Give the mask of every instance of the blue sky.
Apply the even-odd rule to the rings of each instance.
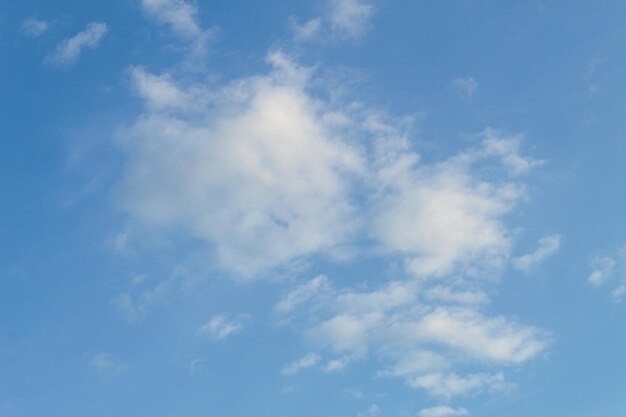
[[[0,9],[0,417],[63,416],[193,417],[216,416],[492,417],[619,416],[626,406],[625,318],[626,264],[624,101],[626,82],[626,5],[613,1],[447,1],[399,0],[231,1],[142,0],[80,1],[3,0]]]

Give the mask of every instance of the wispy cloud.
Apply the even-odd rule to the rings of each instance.
[[[369,25],[369,21],[374,12],[374,6],[362,0],[330,0],[330,21],[333,28],[349,37],[356,37],[360,36],[365,32]]]
[[[499,158],[502,165],[508,170],[508,174],[513,177],[520,177],[532,172],[532,170],[544,164],[544,160],[538,160],[522,155],[521,149],[524,139],[524,135],[507,135],[497,129],[487,128],[480,135],[483,139],[483,151],[484,156]]]
[[[21,26],[21,30],[24,35],[31,37],[39,37],[49,29],[49,24],[46,20],[41,20],[31,16],[22,22]]]
[[[141,4],[147,16],[152,19],[157,23],[168,27],[175,36],[187,42],[191,50],[189,59],[194,60],[200,59],[205,56],[209,42],[214,38],[216,30],[215,28],[204,29],[199,20],[199,11],[196,3],[184,0],[141,0]]]
[[[626,246],[623,246],[617,253],[606,256],[595,257],[590,264],[592,271],[587,279],[589,283],[596,287],[600,287],[609,283],[613,283],[613,288],[611,292],[612,299],[618,302],[622,301],[626,293]],[[615,283],[616,279],[619,282]]]
[[[595,286],[599,286],[603,284],[611,278],[616,265],[616,261],[610,257],[599,257],[594,259],[591,263],[591,265],[594,269],[592,273],[588,277],[588,282]]]
[[[153,74],[138,66],[130,68],[131,81],[136,94],[140,96],[151,110],[156,112],[179,111],[183,111],[189,114],[200,113],[204,111],[209,104],[209,100],[212,95],[208,89],[197,86],[190,86],[186,88],[179,86],[172,76],[167,73],[157,75]]]
[[[374,5],[369,2],[362,0],[328,0],[325,14],[310,19],[301,24],[295,17],[290,17],[290,23],[295,41],[325,41],[333,39],[354,39],[359,38],[365,34],[370,26],[370,21],[375,11]]]
[[[344,394],[350,398],[355,399],[360,399],[364,398],[364,394],[362,390],[360,388],[354,387],[349,387],[351,388],[347,388],[344,390]]]
[[[173,290],[177,277],[173,276],[156,284],[149,288],[121,293],[112,300],[112,304],[121,312],[125,315],[130,323],[134,323],[139,322],[145,319],[151,309],[165,300]],[[132,284],[141,284],[146,278],[142,276],[141,282],[135,282]]]
[[[74,36],[63,41],[58,45],[54,53],[48,56],[47,61],[54,65],[61,66],[67,66],[75,63],[79,58],[85,49],[95,49],[108,32],[108,26],[104,23],[93,22],[88,24],[85,30],[79,33]]]
[[[451,84],[456,90],[462,98],[469,99],[473,97],[477,90],[479,85],[475,79],[471,77],[465,78],[456,78],[452,80]]]
[[[540,239],[538,243],[538,248],[532,253],[521,256],[513,259],[513,265],[518,269],[525,272],[529,271],[535,266],[554,254],[559,250],[561,240],[560,235],[550,235]]]
[[[293,33],[294,39],[297,41],[311,41],[317,39],[321,36],[321,32],[323,25],[322,19],[319,17],[311,19],[301,24],[297,20],[293,15],[289,20]]]
[[[429,408],[421,410],[418,415],[420,417],[447,417],[468,416],[470,411],[464,408],[454,408],[447,406],[439,406],[437,407]]]
[[[320,355],[314,353],[310,353],[297,360],[289,364],[285,365],[281,371],[285,375],[293,375],[301,371],[315,366],[319,363],[321,359]]]
[[[114,372],[119,372],[125,370],[126,366],[115,356],[109,353],[104,352],[96,354],[93,358],[91,362],[94,367],[99,371]]]
[[[368,409],[366,412],[362,412],[357,415],[357,417],[374,417],[379,415],[383,411],[382,410],[380,406],[376,404],[372,404]]]
[[[450,370],[459,358],[477,363],[505,366],[523,363],[535,357],[548,346],[549,334],[533,327],[520,325],[501,317],[488,317],[478,311],[471,305],[459,305],[433,304],[419,298],[420,281],[410,280],[402,282],[393,282],[373,291],[329,290],[324,286],[320,295],[306,297],[307,302],[299,305],[299,314],[303,314],[302,320],[295,323],[298,327],[308,323],[303,335],[311,344],[332,354],[359,360],[373,353],[381,362],[391,364],[379,372],[380,376],[404,378],[410,387],[423,389],[436,396],[450,397],[504,386],[502,373],[460,375]],[[315,287],[305,283],[306,293]],[[302,288],[296,288],[293,293],[302,293]],[[283,300],[293,298],[290,292]],[[321,317],[312,322],[310,317]],[[437,349],[437,354],[429,349]]]
[[[504,386],[504,377],[502,373],[494,374],[472,374],[461,376],[454,373],[449,374],[435,373],[421,375],[409,380],[408,384],[412,387],[426,390],[429,394],[440,397],[446,398],[450,398],[462,395],[474,394],[479,393],[487,389],[493,390],[498,389]]]
[[[198,21],[198,9],[196,4],[182,0],[141,0],[142,5],[147,14],[158,22],[169,26],[175,34],[183,37],[194,38],[201,36],[203,31]]]
[[[224,315],[217,315],[212,318],[206,323],[198,328],[198,334],[205,335],[210,337],[215,340],[222,340],[230,336],[240,332],[244,329],[246,324],[249,320],[248,316],[243,314],[233,318],[229,318]]]
[[[188,364],[187,368],[191,374],[195,374],[203,372],[206,364],[206,360],[204,359],[196,358],[191,360]]]

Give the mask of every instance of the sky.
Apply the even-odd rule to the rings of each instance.
[[[0,0],[0,417],[451,417],[557,417],[620,416],[626,407],[626,226],[625,169],[626,5],[618,1],[372,0],[195,0]]]

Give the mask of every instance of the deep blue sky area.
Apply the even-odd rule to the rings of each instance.
[[[619,417],[626,408],[625,314],[626,282],[626,126],[626,5],[617,1],[365,0],[264,1],[158,0],[0,0],[0,417],[457,417]]]

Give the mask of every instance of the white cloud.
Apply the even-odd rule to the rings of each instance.
[[[304,304],[310,302],[313,298],[332,290],[328,279],[324,276],[318,276],[288,293],[280,302],[275,305],[274,311],[280,313],[288,313],[295,310]]]
[[[198,358],[194,359],[192,359],[188,364],[188,369],[191,374],[194,374],[201,373],[204,369],[206,362],[206,360]]]
[[[419,165],[419,156],[411,152],[403,139],[386,140],[378,146],[377,179],[380,194],[374,206],[373,233],[387,249],[408,256],[407,269],[419,277],[440,277],[463,269],[466,274],[484,274],[490,270],[499,270],[507,260],[510,251],[511,237],[504,224],[504,218],[525,196],[524,188],[515,177],[521,172],[519,167],[526,159],[519,155],[517,146],[510,145],[519,138],[510,139],[501,133],[488,129],[483,133],[484,139],[480,147],[457,155],[441,163],[430,165]],[[508,171],[515,160],[515,171],[496,179],[481,178],[479,174],[493,158],[501,165],[494,164],[490,169],[497,169],[502,166]]]
[[[522,176],[528,173],[533,169],[543,164],[544,161],[522,156],[520,152],[521,145],[524,138],[523,135],[507,135],[496,129],[488,128],[482,133],[483,141],[483,148],[482,153],[486,156],[499,158],[501,163],[508,171],[510,176]]]
[[[447,406],[439,406],[421,410],[418,415],[420,417],[449,417],[464,416],[468,416],[469,414],[468,410],[464,408],[454,408]]]
[[[330,13],[329,18],[332,28],[344,36],[355,38],[361,36],[367,29],[369,25],[369,21],[374,12],[374,6],[362,0],[330,0]]]
[[[311,41],[317,39],[321,36],[322,23],[322,19],[318,17],[311,19],[307,21],[300,25],[295,18],[291,17],[289,21],[291,28],[293,32],[293,36],[296,41]]]
[[[396,360],[396,361],[389,369],[379,372],[379,376],[384,376],[405,377],[418,374],[423,374],[435,370],[441,370],[449,368],[449,363],[446,357],[440,354],[426,350],[410,350],[410,347],[407,351],[402,353]]]
[[[141,70],[134,70],[136,88],[148,106],[145,114],[123,134],[123,143],[129,156],[122,186],[119,193],[122,206],[144,225],[166,229],[181,229],[193,236],[214,245],[221,265],[244,276],[252,276],[268,268],[287,264],[312,253],[329,253],[346,243],[356,228],[355,209],[350,200],[351,180],[362,168],[362,159],[358,151],[323,122],[324,106],[304,92],[309,70],[298,67],[279,52],[268,57],[274,68],[268,75],[236,80],[217,91],[209,102],[175,84],[168,75],[152,76]]]
[[[93,22],[88,24],[85,30],[72,37],[61,42],[57,47],[54,53],[48,57],[48,61],[53,64],[61,66],[70,65],[76,62],[85,49],[93,49],[97,47],[108,31],[108,26],[104,23]]]
[[[401,345],[414,346],[434,344],[470,359],[505,364],[521,363],[535,356],[547,346],[543,333],[534,328],[516,325],[500,317],[488,318],[470,309],[455,307],[438,307],[421,315],[409,312],[401,312],[396,311],[392,314],[383,314],[388,310],[375,307],[360,314],[350,314],[345,311],[349,307],[330,318],[319,323],[309,331],[309,337],[336,352],[346,352],[365,353],[372,347]]]
[[[340,372],[344,370],[353,360],[358,359],[358,356],[352,355],[343,355],[341,357],[329,360],[323,367],[325,373],[331,373]]]
[[[223,315],[216,315],[205,324],[198,328],[198,333],[204,335],[208,336],[216,340],[222,340],[234,334],[241,332],[245,327],[245,325],[248,320],[248,315],[240,315],[234,318],[230,319]]]
[[[460,376],[456,374],[452,374],[433,373],[418,376],[408,381],[411,387],[426,390],[430,395],[446,398],[480,392],[486,389],[495,389],[502,388],[504,383],[504,378],[502,374],[491,375],[489,374],[473,374],[465,376]]]
[[[91,363],[98,371],[118,372],[123,370],[127,367],[119,361],[117,357],[109,353],[101,353],[94,355]]]
[[[422,284],[414,280],[390,283],[371,291],[338,290],[331,287],[327,280],[322,287],[318,280],[305,283],[288,294],[277,305],[295,306],[288,309],[274,309],[289,315],[303,315],[302,321],[295,322],[294,326],[305,326],[304,337],[318,349],[342,355],[335,365],[341,370],[352,361],[372,356],[387,365],[377,374],[382,377],[398,377],[404,379],[411,387],[424,389],[433,395],[451,397],[503,385],[503,374],[474,374],[463,377],[449,371],[458,364],[470,363],[509,366],[523,363],[535,357],[545,350],[549,342],[549,334],[531,326],[523,326],[502,317],[488,317],[476,310],[476,304],[457,305],[455,299],[450,306],[439,300],[433,304],[428,298],[420,296]],[[300,298],[293,295],[307,293],[307,297]],[[301,301],[297,303],[285,302],[297,298]]]
[[[545,349],[546,345],[545,334],[535,328],[516,325],[501,317],[493,318],[488,318],[470,309],[462,308],[449,308],[439,307],[425,316],[418,322],[403,326],[405,330],[414,332],[416,341],[423,340],[439,343],[449,348],[454,349],[472,358],[506,364],[512,364],[524,362],[533,357]]]
[[[364,398],[364,394],[362,390],[360,388],[354,387],[349,387],[351,388],[346,388],[344,391],[345,395],[353,399],[360,399]]]
[[[621,284],[612,291],[611,293],[614,299],[618,301],[621,301],[626,294],[626,282],[625,284]]]
[[[282,394],[287,395],[291,394],[297,391],[298,389],[298,387],[297,386],[292,384],[293,385],[289,385],[283,388],[281,391]]]
[[[616,265],[616,261],[609,257],[601,257],[593,260],[591,265],[595,268],[588,278],[588,281],[595,286],[599,286],[603,284],[611,278],[614,269]]]
[[[611,295],[614,301],[620,302],[626,294],[626,245],[615,254],[609,256],[595,257],[591,262],[592,271],[587,280],[590,284],[596,287],[602,286],[609,282],[616,280],[618,281],[611,291]]]
[[[315,366],[319,363],[321,359],[320,355],[314,353],[310,353],[297,360],[285,366],[281,371],[285,375],[293,375],[301,371]]]
[[[446,286],[440,285],[428,289],[425,293],[425,297],[429,300],[442,302],[450,304],[461,304],[480,305],[489,303],[489,298],[483,291],[477,290],[454,290],[454,288]]]
[[[145,102],[149,107],[156,110],[177,109],[184,109],[195,102],[194,97],[189,97],[187,92],[181,91],[174,82],[169,74],[155,75],[149,73],[140,67],[133,67],[131,71],[132,80],[135,91]]]
[[[375,9],[372,4],[363,0],[328,0],[326,13],[322,15],[307,20],[303,23],[299,23],[297,18],[293,16],[288,20],[293,34],[293,40],[297,42],[307,42],[324,41],[344,39],[355,39],[364,35],[370,26],[369,22],[374,14]]]
[[[49,29],[49,23],[46,21],[38,19],[34,17],[30,17],[23,21],[21,25],[21,29],[22,33],[30,37],[39,37]]]
[[[216,28],[203,29],[198,19],[199,11],[196,3],[183,0],[141,0],[141,4],[147,16],[159,24],[167,26],[175,36],[187,42],[190,49],[188,59],[196,60],[205,56],[208,44],[215,36]]]
[[[477,373],[459,377],[455,367],[469,363],[505,366],[520,364],[538,356],[548,345],[549,335],[535,327],[522,325],[504,317],[484,315],[479,309],[489,302],[484,286],[495,281],[509,260],[513,237],[507,228],[506,217],[526,197],[523,178],[538,162],[521,155],[521,139],[490,128],[480,134],[481,143],[437,163],[425,164],[413,150],[399,125],[368,109],[341,105],[316,98],[309,90],[314,75],[310,69],[299,66],[279,51],[268,55],[272,69],[266,74],[237,79],[220,86],[182,81],[170,73],[156,75],[138,67],[131,69],[135,90],[147,105],[144,114],[119,137],[128,157],[122,184],[118,190],[121,206],[146,228],[184,233],[213,247],[221,267],[244,277],[262,276],[269,271],[294,265],[314,254],[334,254],[365,236],[376,242],[381,253],[404,257],[409,279],[392,281],[373,289],[337,289],[322,275],[291,290],[274,307],[275,318],[298,327],[316,352],[286,367],[288,372],[319,365],[326,372],[342,371],[351,363],[370,356],[382,363],[380,376],[401,378],[409,385],[439,396],[453,396],[491,388],[502,382],[503,374]],[[241,324],[218,315],[202,330],[218,339],[241,329]],[[327,352],[331,359],[322,364],[320,352]]]
[[[527,272],[550,256],[554,254],[559,250],[561,239],[559,235],[552,235],[541,238],[539,241],[538,248],[532,253],[518,257],[513,259],[513,265],[518,269]]]
[[[135,295],[131,292],[124,292],[118,295],[112,300],[112,304],[121,312],[125,314],[129,323],[134,323],[139,322],[145,319],[151,309],[165,300],[173,290],[177,277],[173,276],[152,286],[154,287],[138,291]],[[133,287],[142,283],[142,282],[133,283]]]
[[[370,357],[380,362],[379,377],[398,377],[411,386],[445,398],[499,388],[504,384],[504,374],[492,369],[520,364],[538,356],[549,344],[549,333],[500,316],[489,316],[480,309],[489,302],[485,286],[495,282],[510,258],[513,235],[507,226],[507,217],[526,196],[523,176],[540,163],[521,154],[522,138],[488,128],[479,135],[481,142],[440,162],[426,163],[412,150],[403,123],[385,117],[361,103],[343,103],[333,95],[327,101],[314,93],[322,84],[312,69],[301,67],[279,51],[268,54],[271,71],[221,83],[179,76],[177,70],[156,75],[138,66],[130,69],[134,89],[145,105],[144,113],[118,136],[128,160],[117,193],[119,204],[141,227],[186,237],[212,248],[221,268],[243,277],[265,276],[279,268],[292,268],[318,254],[333,256],[367,240],[379,255],[404,258],[406,277],[371,288],[336,288],[322,275],[289,291],[274,307],[274,316],[301,331],[312,352],[282,368],[285,375],[316,366],[329,373],[345,369],[350,363]],[[334,0],[329,15],[293,28],[304,40],[329,27],[351,38],[363,34],[374,7],[358,0]],[[143,0],[147,11],[185,38],[194,38],[200,31],[195,7],[181,1]],[[218,315],[198,330],[218,340],[242,330],[244,322]],[[192,22],[188,33],[179,27],[181,21]],[[472,368],[482,366],[490,368],[485,373]],[[473,373],[459,372],[471,366]]]
[[[203,31],[198,21],[198,10],[197,5],[183,0],[141,0],[141,4],[148,15],[156,20],[158,23],[168,25],[174,33],[182,37],[189,38],[196,38],[202,35]]]
[[[144,226],[172,231],[183,231],[213,246],[221,266],[248,278],[278,266],[291,267],[314,253],[337,256],[360,235],[372,235],[388,253],[405,254],[407,271],[423,278],[444,276],[454,271],[477,275],[499,270],[509,259],[511,237],[504,224],[505,216],[526,196],[520,178],[538,163],[520,154],[521,136],[509,136],[492,128],[483,131],[481,145],[436,164],[419,164],[420,156],[412,151],[402,131],[367,110],[357,110],[318,99],[308,92],[312,76],[311,69],[300,67],[279,51],[267,55],[273,68],[268,74],[238,79],[217,88],[203,83],[182,82],[169,73],[156,75],[136,66],[130,71],[136,93],[146,102],[146,112],[122,136],[121,142],[129,156],[119,194],[121,206]],[[363,205],[355,203],[358,193],[368,201]],[[344,122],[336,124],[337,115],[342,115]],[[362,145],[356,146],[356,136]]]
[[[455,78],[451,83],[453,87],[457,90],[462,97],[468,99],[472,98],[478,88],[478,83],[472,76],[467,78]]]

